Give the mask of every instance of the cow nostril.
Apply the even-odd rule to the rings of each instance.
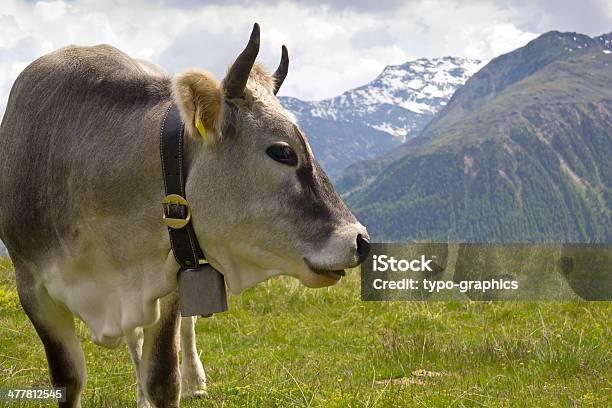
[[[357,245],[357,253],[359,264],[361,264],[367,257],[370,251],[370,244],[367,238],[365,238],[362,234],[358,234],[356,241]]]

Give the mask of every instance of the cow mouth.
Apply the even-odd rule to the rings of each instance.
[[[337,280],[339,280],[346,275],[345,271],[343,270],[320,270],[312,269],[316,274],[323,275],[331,278]]]
[[[316,274],[325,276],[335,280],[339,280],[346,275],[345,270],[343,269],[336,270],[317,268],[312,265],[309,261],[305,259],[305,261],[310,270]]]

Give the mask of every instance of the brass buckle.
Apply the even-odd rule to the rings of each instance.
[[[189,204],[187,200],[183,197],[177,194],[170,194],[165,197],[162,202],[162,205],[164,208],[169,205],[181,205],[186,207],[187,211],[186,218],[183,219],[179,218],[170,218],[166,216],[166,212],[162,211],[164,223],[170,228],[175,229],[180,229],[186,226],[189,222],[191,218],[191,209]]]

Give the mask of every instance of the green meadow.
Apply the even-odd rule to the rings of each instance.
[[[314,290],[303,287],[291,278],[278,278],[231,297],[229,311],[197,322],[198,345],[208,378],[209,394],[206,398],[183,400],[183,407],[498,407],[612,407],[612,308],[610,302],[360,302],[358,271],[353,271],[335,287]],[[0,387],[49,387],[43,347],[19,304],[14,283],[14,273],[9,261],[3,259],[0,268]],[[88,381],[83,396],[83,407],[135,407],[135,377],[126,346],[110,350],[93,345],[83,324],[77,323],[87,361]],[[10,407],[38,405],[4,403]]]

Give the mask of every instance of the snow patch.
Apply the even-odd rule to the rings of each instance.
[[[402,141],[410,134],[420,129],[424,122],[416,119],[423,115],[432,116],[446,104],[455,91],[486,63],[470,59],[448,57],[430,59],[422,58],[399,65],[387,66],[378,77],[366,85],[350,90],[335,98],[310,102],[292,102],[286,107],[301,117],[308,116],[336,121],[359,122],[374,129],[388,133]]]

